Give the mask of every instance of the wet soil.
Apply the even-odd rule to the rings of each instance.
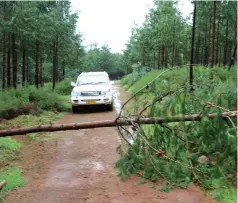
[[[103,203],[197,203],[216,202],[209,197],[207,197],[198,186],[192,186],[187,189],[176,189],[168,193],[162,192],[158,190],[162,185],[155,185],[152,183],[142,183],[142,179],[136,176],[132,176],[128,180],[124,182],[118,177],[114,166],[118,157],[116,149],[120,143],[119,137],[115,128],[103,128],[101,129],[91,129],[74,131],[58,132],[53,133],[52,136],[57,138],[49,142],[36,142],[24,148],[23,160],[21,164],[24,171],[24,176],[27,181],[27,185],[23,188],[11,192],[7,195],[6,202],[9,203]],[[60,123],[85,122],[115,118],[116,114],[120,109],[121,105],[126,98],[126,93],[118,86],[114,86],[116,99],[114,112],[108,112],[100,108],[83,111],[77,114],[68,114],[58,122]]]

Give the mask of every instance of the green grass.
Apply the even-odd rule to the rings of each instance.
[[[213,197],[219,202],[222,203],[233,203],[237,202],[237,188],[235,187],[233,187],[225,182],[225,180],[221,179],[214,179],[212,182],[212,186],[213,184],[214,189],[212,193]]]
[[[7,184],[6,185],[0,192],[0,200],[2,200],[4,201],[5,196],[8,191],[16,189],[24,186],[26,183],[22,175],[21,176],[22,170],[20,168],[16,167],[12,168],[10,168],[0,171],[0,181],[5,180]]]
[[[0,167],[3,166],[8,165],[7,162],[12,161],[15,159],[16,159],[16,152],[19,152],[21,145],[20,143],[13,139],[8,137],[4,138],[0,138]]]

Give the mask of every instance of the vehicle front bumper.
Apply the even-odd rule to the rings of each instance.
[[[99,96],[72,96],[71,98],[71,102],[72,106],[76,106],[93,105],[109,105],[113,103],[113,96],[111,95],[101,95]]]

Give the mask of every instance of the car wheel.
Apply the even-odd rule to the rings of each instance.
[[[113,103],[109,105],[108,104],[108,109],[109,111],[113,111]]]
[[[77,113],[77,107],[73,106],[72,107],[72,111],[73,113]]]

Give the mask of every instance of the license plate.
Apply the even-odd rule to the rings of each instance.
[[[96,101],[88,101],[85,103],[91,105],[96,104]]]

